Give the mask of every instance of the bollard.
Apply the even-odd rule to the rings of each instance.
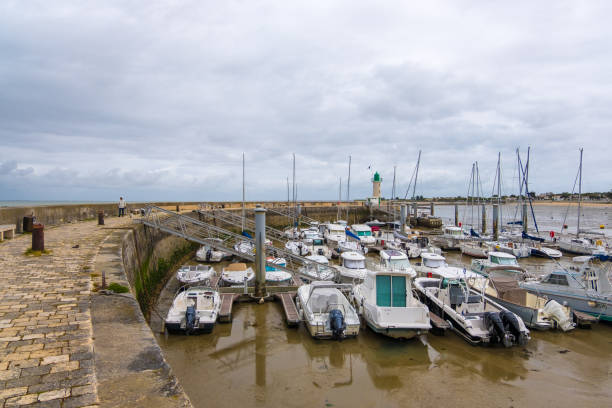
[[[522,208],[522,216],[523,232],[527,233],[528,223],[528,219],[527,204],[525,203],[523,203]]]
[[[482,206],[482,234],[486,234],[486,219],[487,221],[486,214],[486,207],[484,203]]]
[[[180,212],[180,208],[178,204],[176,206],[176,211],[177,213]]]
[[[499,211],[498,204],[494,204],[493,207],[493,232],[494,240],[498,242],[499,236]]]
[[[104,212],[103,210],[99,210],[98,213],[98,225],[104,225]]]
[[[256,271],[255,292],[255,296],[261,298],[265,297],[266,287],[265,289],[266,276],[266,255],[265,244],[266,210],[258,204],[255,210],[255,243],[256,247],[255,262]]]
[[[434,204],[432,201],[430,204],[430,214],[433,218],[434,214]]]
[[[32,251],[44,251],[44,224],[33,224],[32,235]]]
[[[16,222],[16,233],[20,234],[23,233],[22,224],[22,219],[19,217],[17,217]]]
[[[34,217],[32,216],[24,216],[23,219],[23,231],[26,232],[32,232],[33,228],[33,223]]]
[[[458,206],[456,203],[454,206],[454,224],[455,226],[459,226],[459,211]]]

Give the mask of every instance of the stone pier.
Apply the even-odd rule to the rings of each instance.
[[[129,217],[121,218],[111,217],[106,220],[106,226],[98,226],[95,220],[60,225],[45,230],[45,248],[50,252],[39,256],[26,255],[26,251],[31,245],[31,235],[20,235],[0,243],[0,407],[26,406],[31,407],[144,406],[167,407],[192,406],[168,367],[131,292],[120,295],[103,295],[93,291],[93,282],[99,279],[100,267],[106,268],[111,275],[107,278],[127,284],[121,261],[121,239],[132,225]],[[104,333],[104,327],[111,327],[119,332]],[[106,382],[98,382],[100,374],[105,378]],[[97,322],[91,319],[94,314],[98,315]],[[95,304],[102,305],[97,311]],[[114,348],[122,351],[113,353]],[[94,333],[100,332],[99,339]]]

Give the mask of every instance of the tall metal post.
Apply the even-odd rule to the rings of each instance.
[[[581,197],[582,175],[582,162],[583,150],[584,149],[580,148],[580,155],[579,176],[579,189],[577,215],[577,226],[576,235],[579,236],[580,232],[580,221],[581,201]]]
[[[418,203],[415,201],[413,204],[413,216],[415,217],[415,221],[417,216]]]
[[[434,216],[434,204],[432,201],[430,204],[430,215],[433,216]]]
[[[403,232],[405,229],[407,214],[407,205],[405,204],[401,204],[400,209],[400,230]]]
[[[458,206],[456,203],[454,206],[454,225],[457,226],[459,225],[459,213]]]
[[[522,205],[522,216],[523,232],[527,233],[528,231],[528,218],[527,203],[524,202]]]
[[[255,209],[255,241],[256,249],[255,264],[256,270],[255,293],[255,297],[264,297],[266,292],[265,283],[266,279],[265,275],[266,273],[265,269],[266,263],[265,244],[266,236],[265,232],[266,222],[266,210],[259,205]]]
[[[499,205],[497,204],[493,204],[493,232],[494,240],[498,242],[499,236]]]
[[[484,204],[482,204],[482,231],[481,229],[482,234],[486,234],[486,218],[487,220],[486,211],[486,205]]]

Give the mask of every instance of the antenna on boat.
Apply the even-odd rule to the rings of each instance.
[[[246,217],[245,210],[245,154],[243,151],[242,160],[242,213],[241,228],[244,233],[245,227],[245,215]]]
[[[292,185],[293,191],[292,190],[293,211],[292,210],[293,217],[292,229],[296,227],[295,222],[296,224],[296,214],[297,210],[296,205],[296,195],[295,174],[295,154],[294,152],[292,156],[293,158],[293,171],[292,176],[293,180],[292,181]]]

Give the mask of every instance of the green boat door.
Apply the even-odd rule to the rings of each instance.
[[[406,282],[404,276],[376,275],[376,302],[377,306],[386,307],[406,307]]]

